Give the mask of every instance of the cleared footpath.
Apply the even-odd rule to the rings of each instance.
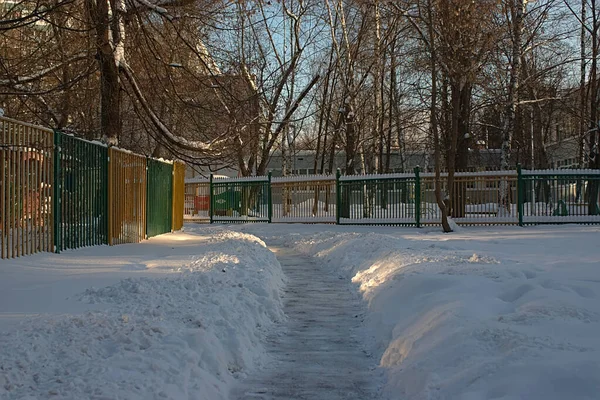
[[[332,400],[377,399],[379,380],[375,371],[376,360],[368,354],[361,342],[359,331],[364,310],[349,284],[333,274],[323,271],[313,259],[297,254],[287,248],[272,248],[289,280],[284,297],[285,305],[284,310],[288,318],[284,327],[269,338],[268,349],[275,361],[271,366],[244,381],[233,393],[232,400],[282,400],[309,399]]]

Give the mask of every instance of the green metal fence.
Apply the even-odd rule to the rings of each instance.
[[[284,222],[419,226],[440,224],[441,214],[435,198],[435,175],[431,172],[421,173],[418,167],[412,173],[342,176],[338,170],[337,176],[319,175],[276,177],[258,177],[209,179],[207,192],[199,192],[207,183],[196,179],[186,183],[186,218],[195,218],[200,211],[207,208],[210,222]],[[519,169],[510,171],[489,171],[455,172],[453,183],[451,216],[458,225],[516,225],[552,223],[600,223],[600,170],[540,170],[528,171]],[[447,173],[440,174],[442,196],[446,196]]]
[[[16,257],[41,251],[56,251],[105,244],[136,243],[148,237],[180,228],[183,222],[184,202],[184,163],[177,164],[177,172],[171,163],[154,160],[96,142],[87,141],[71,135],[0,116],[0,259]]]
[[[270,177],[255,177],[224,179],[214,179],[211,175],[210,184],[210,206],[209,210],[210,222],[229,222],[233,223],[240,222],[271,222],[272,208]]]
[[[307,223],[336,223],[336,177],[331,175],[306,175],[302,176],[273,178],[271,187],[273,207],[272,222]]]
[[[600,223],[600,199],[599,195],[600,179],[600,171],[596,170],[535,170],[529,171],[523,170],[520,175],[519,182],[519,196],[522,200],[519,204],[520,224],[569,223]]]
[[[518,204],[519,200],[517,191],[518,181],[518,171],[479,171],[477,172],[456,172],[454,177],[453,186],[452,210],[450,216],[458,225],[518,225]],[[441,212],[437,204],[435,193],[435,173],[424,173],[420,175],[421,198],[421,224],[426,225],[439,225],[441,217]],[[441,192],[444,197],[447,193],[447,173],[440,174]],[[504,191],[507,201],[505,207],[500,207],[501,195]]]
[[[413,174],[396,174],[376,175],[346,176],[338,178],[338,224],[392,224],[418,226],[420,215],[420,191],[417,178],[418,170]]]
[[[66,249],[71,249],[108,243],[108,151],[107,147],[58,132],[55,132],[54,138],[55,142],[54,195],[55,206],[54,219],[54,235],[55,251],[59,252]]]
[[[146,231],[147,237],[151,237],[172,231],[172,207],[173,175],[173,164],[149,158],[147,161],[147,201],[146,216],[147,220],[146,227]]]

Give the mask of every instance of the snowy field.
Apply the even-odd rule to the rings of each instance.
[[[279,293],[284,284],[280,265],[262,241],[250,235],[206,228],[201,235],[181,233],[160,236],[141,244],[110,247],[105,246],[68,252],[59,255],[43,254],[0,262],[0,399],[227,399],[229,389],[236,379],[268,362],[263,346],[265,336],[273,324],[284,319]]]
[[[478,399],[529,400],[600,399],[600,228],[578,226],[540,227],[466,228],[449,235],[439,234],[437,230],[366,227],[306,226],[290,228],[285,226],[249,225],[237,228],[261,236],[268,242],[283,243],[320,260],[324,273],[334,273],[355,284],[368,306],[365,342],[369,343],[387,377],[384,399]]]
[[[452,234],[440,234],[437,228],[364,227],[321,225],[248,224],[224,227],[188,224],[185,233],[162,235],[141,244],[94,248],[0,261],[0,399],[228,399],[231,388],[257,375],[273,361],[265,345],[267,337],[288,320],[284,312],[286,281],[280,263],[264,244],[287,249],[311,258],[319,274],[336,277],[328,281],[353,288],[365,306],[360,342],[376,360],[385,379],[381,390],[383,399],[535,400],[600,399],[600,226],[495,227],[463,228]]]

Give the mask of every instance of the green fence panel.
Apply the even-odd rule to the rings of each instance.
[[[339,177],[339,189],[338,200],[339,207],[338,224],[374,224],[407,225],[414,226],[418,225],[418,210],[417,177],[412,174],[390,174],[386,175],[368,175]]]
[[[59,252],[66,249],[71,249],[108,243],[108,209],[107,198],[108,150],[106,146],[87,141],[55,131],[55,181],[54,192],[55,222],[54,227],[55,251]]]
[[[596,170],[537,170],[529,171],[523,170],[521,177],[522,192],[520,208],[522,212],[522,224],[526,224],[594,223],[600,223],[600,171]]]
[[[269,222],[270,212],[270,185],[268,177],[247,177],[249,178],[215,179],[211,179],[211,192],[210,205],[211,223],[217,222],[224,223],[267,222]]]
[[[147,237],[151,237],[170,232],[172,227],[172,198],[173,176],[173,164],[153,159],[147,159],[147,207],[146,214],[147,218],[146,231]]]

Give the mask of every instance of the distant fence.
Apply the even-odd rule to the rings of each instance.
[[[54,135],[51,130],[17,122],[4,118],[0,118],[0,252],[1,258],[9,258],[44,251],[53,251],[52,187],[54,182],[53,165],[53,145]]]
[[[178,162],[155,160],[123,150],[17,121],[0,116],[0,258],[11,258],[43,251],[59,251],[103,244],[136,243],[150,236],[181,229],[184,209],[184,182],[185,164]]]
[[[270,176],[245,178],[197,179],[186,181],[185,219],[233,223],[250,222],[321,223],[418,226],[440,224],[441,214],[435,195],[435,174],[421,173],[417,167],[412,173],[346,176],[314,175],[270,178]],[[528,171],[519,169],[511,171],[456,172],[453,185],[453,220],[459,225],[519,225],[553,223],[600,223],[600,170],[538,170]],[[447,173],[441,173],[442,194],[446,192]]]
[[[271,202],[270,195],[270,177],[256,177],[238,178],[233,180],[220,178],[215,180],[211,177],[209,186],[210,208],[209,214],[211,222],[271,222],[272,209],[270,207]]]
[[[278,177],[272,179],[271,189],[272,193],[273,211],[272,222],[305,223],[316,222],[314,221],[332,223],[336,221],[336,202],[337,194],[336,177],[331,175],[306,175],[308,176],[284,177]]]

